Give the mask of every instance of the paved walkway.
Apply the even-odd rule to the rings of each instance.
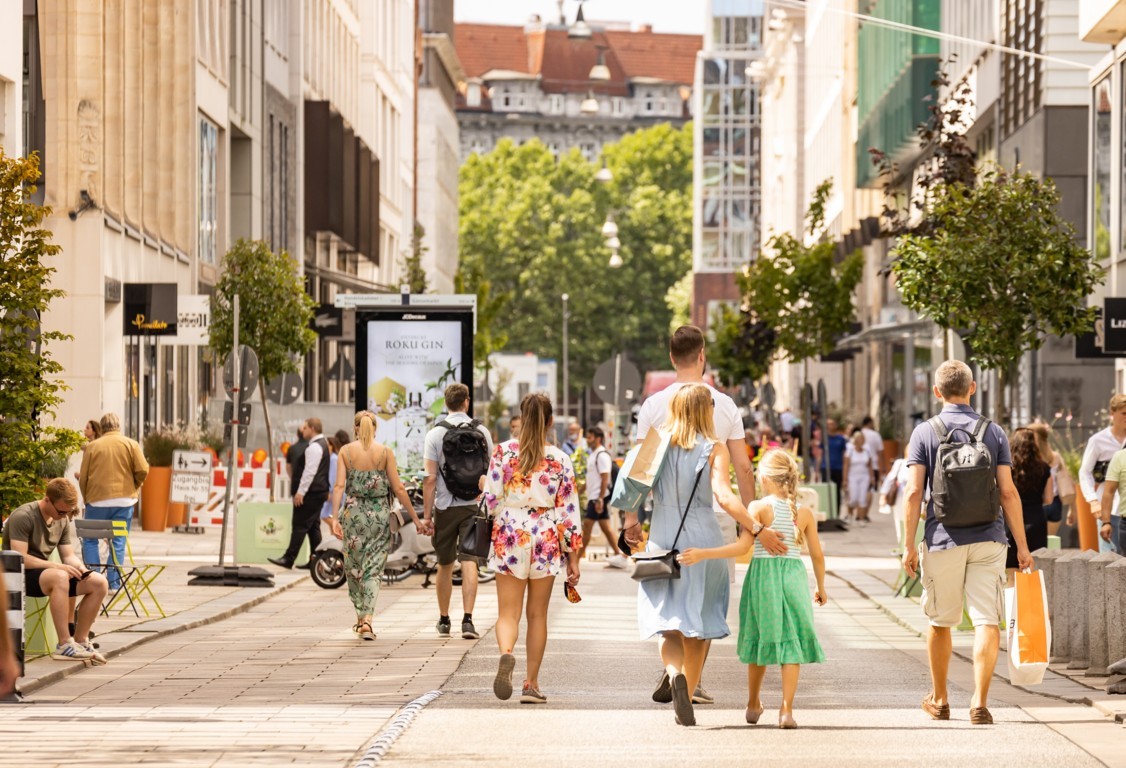
[[[382,591],[374,643],[361,643],[349,631],[354,616],[344,590],[325,592],[306,581],[221,622],[185,629],[136,646],[104,667],[89,669],[35,692],[33,705],[5,709],[0,720],[0,766],[73,766],[77,753],[83,765],[269,766],[294,764],[350,768],[403,705],[431,690],[443,690],[394,744],[382,764],[442,766],[489,762],[600,763],[647,766],[716,764],[721,761],[861,765],[901,765],[927,754],[946,762],[991,767],[1018,759],[1037,765],[1126,765],[1126,731],[1094,708],[1012,688],[998,679],[992,695],[995,728],[970,727],[967,716],[970,664],[956,659],[952,669],[954,721],[933,723],[917,707],[928,684],[924,645],[909,620],[919,607],[909,600],[873,602],[857,589],[889,594],[883,579],[894,578],[889,521],[877,521],[871,528],[824,536],[832,567],[858,586],[830,577],[831,605],[817,610],[818,627],[830,660],[804,669],[797,702],[798,732],[773,729],[779,684],[776,670],[766,676],[764,726],[744,725],[745,669],[735,657],[732,638],[716,643],[704,677],[718,704],[698,709],[699,728],[677,728],[668,707],[648,700],[659,668],[654,644],[636,638],[635,585],[626,574],[593,562],[584,569],[581,604],[553,602],[551,639],[542,681],[551,702],[542,708],[497,701],[490,692],[497,651],[491,631],[479,642],[435,638],[433,591],[418,589],[418,578]],[[491,630],[496,615],[495,590],[484,585],[474,615],[480,631]],[[182,557],[173,534],[156,534],[145,557]],[[66,740],[44,741],[45,724],[64,724]],[[250,594],[242,589],[186,609],[207,611],[209,604]]]

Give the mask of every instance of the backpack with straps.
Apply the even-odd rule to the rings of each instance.
[[[939,417],[935,416],[928,422],[939,439],[931,485],[931,493],[935,519],[946,528],[966,528],[990,524],[996,521],[1000,508],[1000,496],[993,456],[984,442],[984,435],[991,422],[986,417],[980,417],[971,431],[960,427],[949,430]],[[953,433],[961,431],[970,436],[966,442],[954,442]]]
[[[479,428],[482,422],[475,420],[454,425],[444,420],[435,425],[447,429],[442,441],[443,460],[438,467],[447,488],[456,501],[473,501],[480,495],[479,480],[487,473],[490,460],[487,440]]]

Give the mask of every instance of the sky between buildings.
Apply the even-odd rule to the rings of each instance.
[[[697,0],[587,0],[584,6],[584,15],[589,20],[629,22],[634,29],[640,24],[651,24],[655,32],[691,34],[703,34],[705,19],[705,5]],[[557,21],[559,13],[557,0],[455,0],[455,21],[516,25],[523,25],[533,13],[547,21]],[[577,7],[575,0],[565,0],[564,8],[568,21],[573,20]]]

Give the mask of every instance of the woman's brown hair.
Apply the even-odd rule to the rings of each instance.
[[[545,458],[545,448],[548,425],[552,422],[553,412],[550,400],[543,393],[530,393],[521,400],[521,423],[519,439],[519,452],[518,471],[526,477],[537,470]]]
[[[1023,427],[1014,431],[1010,440],[1012,459],[1012,471],[1014,483],[1021,494],[1043,493],[1043,486],[1035,489],[1034,484],[1038,479],[1037,475],[1044,476],[1041,472],[1037,472],[1039,465],[1048,466],[1043,460],[1035,431],[1029,428]]]
[[[90,420],[87,422],[87,426],[94,434],[94,439],[100,438],[102,436],[103,432],[102,426],[98,420]]]

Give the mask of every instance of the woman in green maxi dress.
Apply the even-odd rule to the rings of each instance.
[[[420,520],[398,475],[393,451],[375,441],[375,416],[369,410],[357,413],[354,422],[356,440],[343,447],[339,453],[337,474],[332,496],[332,513],[328,519],[332,532],[343,541],[343,550],[349,595],[358,616],[353,631],[364,640],[374,641],[376,637],[372,625],[375,604],[380,588],[382,574],[390,549],[392,537],[390,519],[393,495],[410,514],[421,533],[425,531],[426,525]]]

